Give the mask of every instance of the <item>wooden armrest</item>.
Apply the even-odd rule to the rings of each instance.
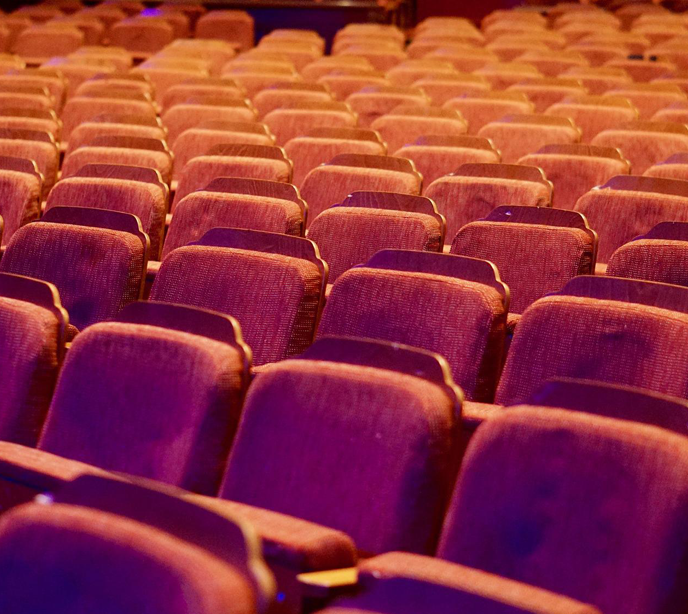
[[[349,568],[303,573],[297,575],[297,579],[301,588],[303,596],[307,598],[328,599],[347,591],[356,586],[358,581],[358,571],[356,567]]]

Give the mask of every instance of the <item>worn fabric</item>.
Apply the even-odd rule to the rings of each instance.
[[[616,301],[567,296],[551,296],[539,300],[524,312],[517,326],[497,392],[496,403],[510,405],[522,402],[538,389],[543,382],[554,377],[572,377],[640,387],[683,398],[688,398],[688,361],[683,358],[683,339],[688,338],[688,315],[664,309]]]
[[[502,298],[496,289],[485,285],[443,276],[420,273],[359,267],[345,272],[334,285],[326,305],[318,331],[318,336],[337,335],[374,338],[423,348],[443,355],[451,366],[453,378],[470,400],[491,401],[499,372],[504,334],[505,311]]]
[[[457,170],[461,165],[469,163],[500,163],[500,156],[497,151],[492,150],[442,146],[420,145],[410,144],[399,149],[392,155],[412,160],[423,178],[424,193],[433,181]]]
[[[652,177],[674,179],[688,180],[688,164],[666,164],[661,162],[648,168],[643,174],[643,175]]]
[[[377,252],[383,249],[409,249],[423,251],[440,251],[441,230],[439,222],[435,217],[422,213],[352,207],[333,207],[322,213],[310,226],[308,237],[318,245],[322,258],[329,264],[329,282],[333,282],[344,272],[354,266],[364,263]]]
[[[300,188],[309,172],[320,165],[328,162],[337,155],[347,153],[370,155],[385,155],[384,146],[378,142],[372,141],[327,138],[304,136],[298,136],[285,143],[284,148],[288,158],[292,161],[294,168],[292,183]]]
[[[250,389],[220,495],[231,500],[296,517],[345,532],[363,553],[378,553],[397,548],[426,554],[434,549],[453,472],[456,416],[453,402],[443,388],[422,378],[381,369],[320,361],[284,361],[267,369],[256,378]],[[375,514],[370,514],[370,497],[374,492]]]
[[[5,612],[41,611],[47,602],[54,614],[84,614],[95,611],[110,614],[126,611],[143,612],[162,608],[170,614],[249,614],[255,610],[257,597],[249,579],[237,569],[198,547],[162,531],[127,518],[79,506],[27,504],[8,512],[0,522],[0,544],[2,580],[0,607]]]
[[[86,326],[113,317],[128,303],[138,299],[143,272],[144,248],[140,238],[132,234],[108,229],[43,222],[24,226],[14,234],[0,263],[0,271],[33,277],[55,284],[59,291],[62,303],[69,313],[70,323],[80,330]]]
[[[74,151],[64,159],[62,167],[62,178],[75,176],[81,168],[88,164],[115,164],[153,168],[159,171],[164,182],[169,183],[171,179],[173,162],[169,152],[119,147],[93,146],[85,145]]]
[[[506,411],[497,419],[487,421],[478,430],[469,447],[451,505],[438,555],[445,559],[549,590],[593,605],[610,614],[645,614],[683,610],[687,599],[685,556],[688,541],[688,452],[685,438],[655,427],[556,409],[523,407]]]
[[[0,169],[0,215],[4,222],[4,231],[2,237],[2,244],[6,245],[18,229],[28,223],[38,218],[40,214],[40,183],[37,177],[31,174],[8,170]]]
[[[163,257],[167,256],[172,250],[198,240],[211,228],[242,228],[300,236],[304,224],[302,208],[296,203],[280,199],[251,195],[218,193],[198,191],[190,194],[177,204],[166,238],[163,251]]]
[[[608,180],[617,175],[628,174],[629,168],[625,161],[616,159],[590,156],[580,156],[550,153],[546,154],[533,153],[525,156],[518,160],[519,164],[534,166],[541,168],[545,173],[547,179],[553,183],[553,194],[552,207],[573,210],[578,199],[594,187],[605,184]]]
[[[173,178],[179,180],[186,165],[193,158],[206,154],[213,146],[223,144],[247,144],[271,146],[275,143],[269,135],[256,133],[195,127],[185,130],[175,140],[172,149],[175,156]]]
[[[502,205],[537,206],[548,206],[550,199],[549,187],[542,183],[509,179],[453,176],[446,176],[438,179],[425,189],[424,195],[436,202],[439,212],[447,218],[447,230],[446,235],[448,243],[465,224],[485,217],[495,208]]]
[[[196,335],[147,325],[120,323],[101,323],[81,332],[72,343],[60,377],[39,444],[39,449],[109,470],[129,473],[173,484],[192,491],[213,494],[216,490],[223,470],[228,449],[237,425],[243,394],[243,355],[230,345]]]
[[[151,290],[151,300],[191,305],[226,313],[236,318],[241,325],[243,337],[253,352],[253,364],[260,365],[301,353],[312,342],[321,292],[322,279],[318,267],[309,261],[284,255],[208,246],[185,246],[172,251],[164,260]]]
[[[26,302],[0,296],[0,360],[3,366],[0,372],[0,389],[4,392],[0,397],[0,439],[30,446],[35,446],[51,399],[58,371],[59,331],[60,322],[52,312],[42,307]]]
[[[174,199],[173,208],[183,198],[192,192],[204,188],[214,179],[222,177],[239,177],[287,182],[291,179],[291,166],[288,160],[234,156],[208,155],[202,155],[194,158],[187,163],[182,172]]]
[[[304,135],[312,129],[320,127],[343,128],[356,128],[356,115],[344,110],[327,110],[280,108],[272,111],[265,116],[263,120],[275,136],[278,145],[283,145],[293,138]]]
[[[553,227],[544,225],[477,221],[464,226],[452,241],[451,253],[488,260],[497,266],[501,278],[510,289],[510,312],[521,313],[532,303],[547,294],[560,290],[569,280],[577,275],[590,273],[594,247],[592,238],[582,229]]]
[[[152,138],[162,140],[166,139],[166,134],[162,127],[133,124],[126,124],[110,122],[85,121],[72,130],[66,152],[66,158],[75,150],[83,145],[88,145],[93,139],[103,136],[111,136],[134,137]]]
[[[403,146],[414,142],[418,137],[431,135],[448,136],[459,136],[467,133],[467,123],[461,119],[442,118],[405,115],[397,115],[393,112],[375,120],[371,125],[371,129],[378,131],[387,145],[390,152],[396,151]]]
[[[688,286],[688,243],[681,241],[654,239],[640,239],[621,246],[614,252],[609,260],[606,274],[612,276],[646,280]]]
[[[591,228],[595,229],[599,236],[598,262],[607,263],[613,252],[622,245],[647,232],[661,221],[688,221],[688,198],[679,196],[647,192],[605,189],[592,191],[580,198],[574,209],[586,216]]]
[[[78,206],[119,211],[136,215],[141,222],[143,230],[150,238],[150,255],[155,258],[160,254],[164,229],[167,203],[164,194],[159,185],[119,179],[72,177],[61,180],[49,194],[46,205],[46,211],[55,206]]]
[[[633,175],[641,175],[650,167],[666,159],[674,153],[688,150],[688,136],[683,134],[634,130],[630,128],[626,129],[619,128],[605,130],[592,139],[591,144],[596,145],[619,148],[622,153],[631,163],[631,167]]]
[[[44,179],[43,183],[42,196],[46,196],[55,182],[58,168],[59,156],[56,146],[52,143],[36,141],[15,139],[4,139],[0,138],[0,155],[23,158],[33,160]]]
[[[478,131],[478,135],[492,140],[496,148],[500,150],[503,163],[515,163],[524,155],[535,152],[545,145],[575,143],[579,141],[580,137],[579,133],[575,128],[567,126],[555,126],[502,122],[497,121],[486,125]]]
[[[172,107],[165,112],[162,118],[164,124],[168,130],[168,138],[170,145],[174,147],[177,137],[186,130],[193,128],[206,121],[251,122],[255,121],[255,113],[249,106],[234,106],[206,105],[199,103],[186,102]]]
[[[393,192],[416,195],[420,193],[421,187],[420,179],[414,174],[384,169],[330,165],[316,167],[310,171],[303,182],[301,189],[302,198],[309,204],[309,225],[321,213],[332,205],[340,203],[351,193],[357,191],[370,191]]]
[[[473,97],[460,97],[451,99],[444,104],[444,108],[459,110],[468,123],[468,134],[476,135],[482,127],[509,114],[516,114],[531,113],[535,107],[530,102],[522,100],[510,100],[486,98],[481,98],[477,95]]]

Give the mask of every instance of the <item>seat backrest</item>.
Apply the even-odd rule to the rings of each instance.
[[[477,134],[482,127],[509,114],[520,113],[531,113],[536,109],[526,95],[520,92],[508,91],[488,91],[476,93],[462,94],[445,102],[443,107],[458,110],[468,123],[468,132],[473,135]]]
[[[81,207],[52,207],[39,222],[26,225],[17,231],[8,244],[0,268],[4,272],[28,276],[54,283],[70,316],[70,323],[80,329],[93,323],[113,317],[121,308],[141,296],[149,247],[149,237],[143,232],[139,219],[129,213]]]
[[[545,381],[554,377],[573,377],[639,387],[688,399],[688,375],[681,357],[688,345],[682,341],[687,336],[688,318],[685,306],[688,289],[667,284],[610,277],[579,276],[572,279],[558,293],[538,300],[525,311],[518,324],[496,395],[496,403],[512,405],[525,401]]]
[[[426,197],[388,192],[354,192],[340,204],[323,211],[310,225],[308,236],[318,244],[323,257],[330,265],[330,280],[334,281],[344,272],[354,266],[362,264],[381,249],[404,249],[436,252],[442,250],[445,234],[445,220],[438,212],[433,202]]]
[[[616,148],[577,144],[546,145],[536,153],[528,154],[518,160],[518,164],[540,167],[553,185],[553,207],[572,210],[581,196],[596,186],[602,185],[616,175],[630,174],[631,166]]]
[[[560,290],[568,280],[577,275],[594,273],[598,235],[588,226],[587,220],[577,212],[548,208],[509,206],[501,206],[494,209],[485,219],[470,223],[460,229],[451,244],[451,253],[489,260],[496,265],[504,282],[509,286],[511,293],[511,313],[521,313],[533,302],[549,293]]]
[[[534,152],[546,145],[553,144],[567,144],[580,142],[581,131],[569,118],[537,114],[526,114],[522,115],[507,115],[484,126],[479,130],[478,135],[492,140],[501,153],[503,162],[514,163],[526,154]]]
[[[249,178],[284,182],[290,183],[292,174],[292,164],[282,148],[271,146],[243,144],[218,144],[210,148],[205,154],[192,159],[185,166],[179,181],[175,195],[173,206],[191,192],[203,188],[214,179],[221,177]]]
[[[688,181],[647,177],[621,175],[611,179],[603,185],[591,190],[580,198],[574,209],[586,216],[592,228],[596,230],[600,237],[599,262],[607,263],[616,249],[636,237],[643,234],[661,221],[688,221]]]
[[[0,156],[0,216],[3,220],[2,225],[3,233],[1,237],[2,245],[6,244],[20,227],[38,218],[40,214],[40,202],[42,190],[42,177],[34,161],[29,159],[10,156]]]
[[[389,156],[357,154],[338,154],[327,163],[317,167],[310,171],[303,182],[301,191],[304,199],[309,204],[310,218],[312,220],[331,205],[342,202],[348,195],[356,191],[369,191],[392,192],[415,195],[421,194],[422,178],[410,160]]]
[[[259,117],[264,117],[270,112],[278,108],[286,106],[289,107],[296,103],[321,102],[333,102],[333,97],[327,86],[323,84],[315,83],[298,82],[296,83],[278,83],[262,90],[253,98],[253,102],[258,112]]]
[[[235,432],[248,379],[250,351],[243,342],[238,322],[229,316],[182,306],[146,302],[129,305],[112,321],[91,326],[74,339],[61,373],[38,447],[42,450],[91,464],[108,470],[129,473],[165,482],[196,492],[211,494],[216,492],[228,450]],[[93,407],[99,407],[97,425],[93,421]],[[151,363],[151,356],[165,357]],[[147,372],[151,377],[141,378],[141,372]]]
[[[495,267],[488,262],[464,257],[413,251],[385,250],[377,253],[365,265],[348,270],[337,279],[329,296],[317,336],[338,335],[373,338],[420,347],[442,354],[449,361],[454,379],[470,400],[487,401],[492,399],[497,376],[500,367],[509,294]],[[414,301],[406,300],[413,295]]]
[[[176,249],[166,255],[154,282],[151,294],[152,300],[193,305],[231,314],[240,321],[245,339],[252,349],[256,366],[298,354],[312,342],[323,301],[327,279],[327,265],[321,260],[317,246],[312,241],[298,237],[266,232],[225,228],[214,228],[205,233],[196,243]]]
[[[548,207],[551,203],[552,186],[540,169],[528,166],[508,164],[468,163],[461,166],[451,174],[439,178],[424,190],[424,195],[437,203],[438,210],[447,218],[447,238],[452,239],[461,227],[470,222],[486,217],[495,207],[508,203],[517,203],[521,206]]]
[[[603,383],[598,381],[569,378],[554,378],[544,383],[525,403],[540,407],[554,407],[658,426],[685,436],[688,432],[688,401],[635,387]]]
[[[591,604],[610,614],[629,612],[629,598],[634,605],[631,611],[649,613],[682,608],[686,598],[686,564],[688,497],[688,444],[685,438],[656,427],[564,410],[526,406],[510,409],[483,424],[470,443],[457,484],[438,553],[441,558],[529,584]]]
[[[231,78],[203,77],[196,77],[184,80],[182,83],[170,86],[166,91],[163,97],[161,105],[163,112],[169,110],[172,106],[188,101],[189,99],[201,96],[234,96],[238,99],[243,98],[245,93],[242,87]]]
[[[59,152],[53,135],[46,131],[26,130],[15,128],[0,128],[0,156],[18,157],[32,160],[36,163],[36,167],[43,177],[43,190],[42,195],[46,196],[55,182],[59,164]]]
[[[3,395],[0,401],[0,432],[3,440],[35,447],[50,402],[64,352],[65,334],[68,321],[67,313],[62,307],[57,289],[51,284],[23,276],[0,273],[0,313],[2,317],[3,342],[0,352],[5,366],[0,374]]]
[[[279,107],[266,114],[263,120],[275,136],[278,144],[283,145],[291,139],[305,134],[311,129],[320,127],[339,128],[355,128],[358,119],[348,103],[330,101],[328,102],[299,102],[290,104],[284,103]]]
[[[421,89],[410,87],[384,86],[367,86],[352,94],[346,100],[358,115],[360,127],[369,127],[375,119],[382,116],[401,104],[410,104],[424,106],[430,106],[430,100]]]
[[[160,606],[172,614],[215,614],[256,610],[258,600],[255,588],[240,570],[196,546],[143,523],[109,513],[65,504],[44,505],[33,503],[14,509],[0,522],[0,550],[3,554],[3,590],[0,600],[3,610],[26,614],[49,601],[55,614],[80,614],[90,611],[114,612],[131,608],[140,611]],[[33,580],[39,585],[27,591]],[[66,578],[70,578],[68,590],[64,584]]]
[[[460,423],[460,394],[448,373],[446,362],[438,355],[403,346],[369,341],[330,338],[317,341],[301,358],[279,362],[262,372],[252,385],[220,493],[223,498],[269,509],[344,531],[352,538],[361,552],[374,553],[395,549],[426,553],[432,553],[446,498],[446,489],[455,472],[457,427]],[[370,492],[376,492],[376,514],[359,514]],[[365,397],[366,409],[352,419],[352,411]],[[352,442],[356,444],[357,454],[350,456]],[[344,455],[350,460],[346,463],[340,462]],[[250,473],[255,479],[245,480]]]

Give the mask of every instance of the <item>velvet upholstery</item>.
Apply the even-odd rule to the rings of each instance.
[[[459,117],[441,117],[425,116],[420,113],[416,115],[398,114],[391,110],[391,112],[373,121],[371,125],[371,129],[378,131],[388,146],[390,152],[394,152],[403,146],[412,143],[419,137],[428,135],[457,136],[466,134],[468,123]]]
[[[687,243],[683,241],[664,239],[640,239],[625,244],[618,248],[610,257],[606,274],[612,276],[648,280],[684,286],[688,286],[688,256]]]
[[[501,364],[506,314],[501,295],[492,287],[478,283],[435,274],[357,267],[343,273],[335,283],[328,299],[318,331],[318,336],[337,335],[373,338],[423,348],[443,355],[449,362],[454,380],[463,390],[467,399],[483,401],[492,400]]]
[[[46,197],[55,182],[59,163],[59,157],[57,148],[54,143],[34,140],[22,140],[18,138],[4,138],[0,134],[0,156],[6,156],[22,158],[32,160],[36,163],[37,168],[44,178],[42,189],[42,197]]]
[[[479,94],[455,97],[444,103],[443,107],[460,111],[468,123],[468,133],[474,135],[478,133],[482,127],[509,114],[529,113],[534,111],[534,105],[524,97],[513,96],[513,98],[483,97]]]
[[[73,129],[66,151],[66,156],[70,155],[73,151],[83,145],[87,145],[94,139],[101,136],[127,136],[159,139],[164,140],[166,135],[165,131],[159,126],[120,123],[114,121],[86,121],[81,123]]]
[[[244,338],[253,351],[254,364],[258,366],[301,353],[312,342],[322,289],[322,276],[316,264],[303,259],[277,254],[221,247],[193,245],[179,248],[167,254],[156,277],[151,293],[152,300],[184,304],[210,309],[231,315],[241,323]]]
[[[2,242],[5,246],[18,229],[28,223],[37,219],[40,213],[40,199],[41,187],[39,179],[35,176],[30,174],[11,170],[0,169],[0,214],[4,222],[4,230],[2,238]]]
[[[302,108],[285,106],[273,110],[264,117],[263,121],[275,136],[278,145],[283,145],[293,138],[306,134],[310,130],[320,127],[339,128],[355,128],[357,120],[356,116],[347,108],[338,109],[332,108],[311,108],[304,104]]]
[[[255,121],[256,117],[255,110],[248,106],[241,104],[224,106],[220,104],[204,104],[202,97],[198,102],[190,101],[170,107],[161,118],[168,131],[169,144],[174,147],[177,137],[186,130],[193,128],[206,121],[249,122]]]
[[[61,116],[63,123],[62,136],[65,141],[69,140],[71,132],[81,123],[104,114],[116,114],[137,115],[152,118],[156,116],[155,109],[149,102],[114,98],[101,98],[78,96],[70,99],[66,104]]]

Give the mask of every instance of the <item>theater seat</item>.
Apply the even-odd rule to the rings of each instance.
[[[216,228],[208,231],[192,245],[177,248],[167,254],[156,276],[151,292],[151,300],[195,306],[230,314],[240,322],[244,337],[252,350],[254,364],[258,366],[299,354],[312,342],[322,305],[327,278],[327,269],[312,241],[298,237],[256,231],[225,228]]]

